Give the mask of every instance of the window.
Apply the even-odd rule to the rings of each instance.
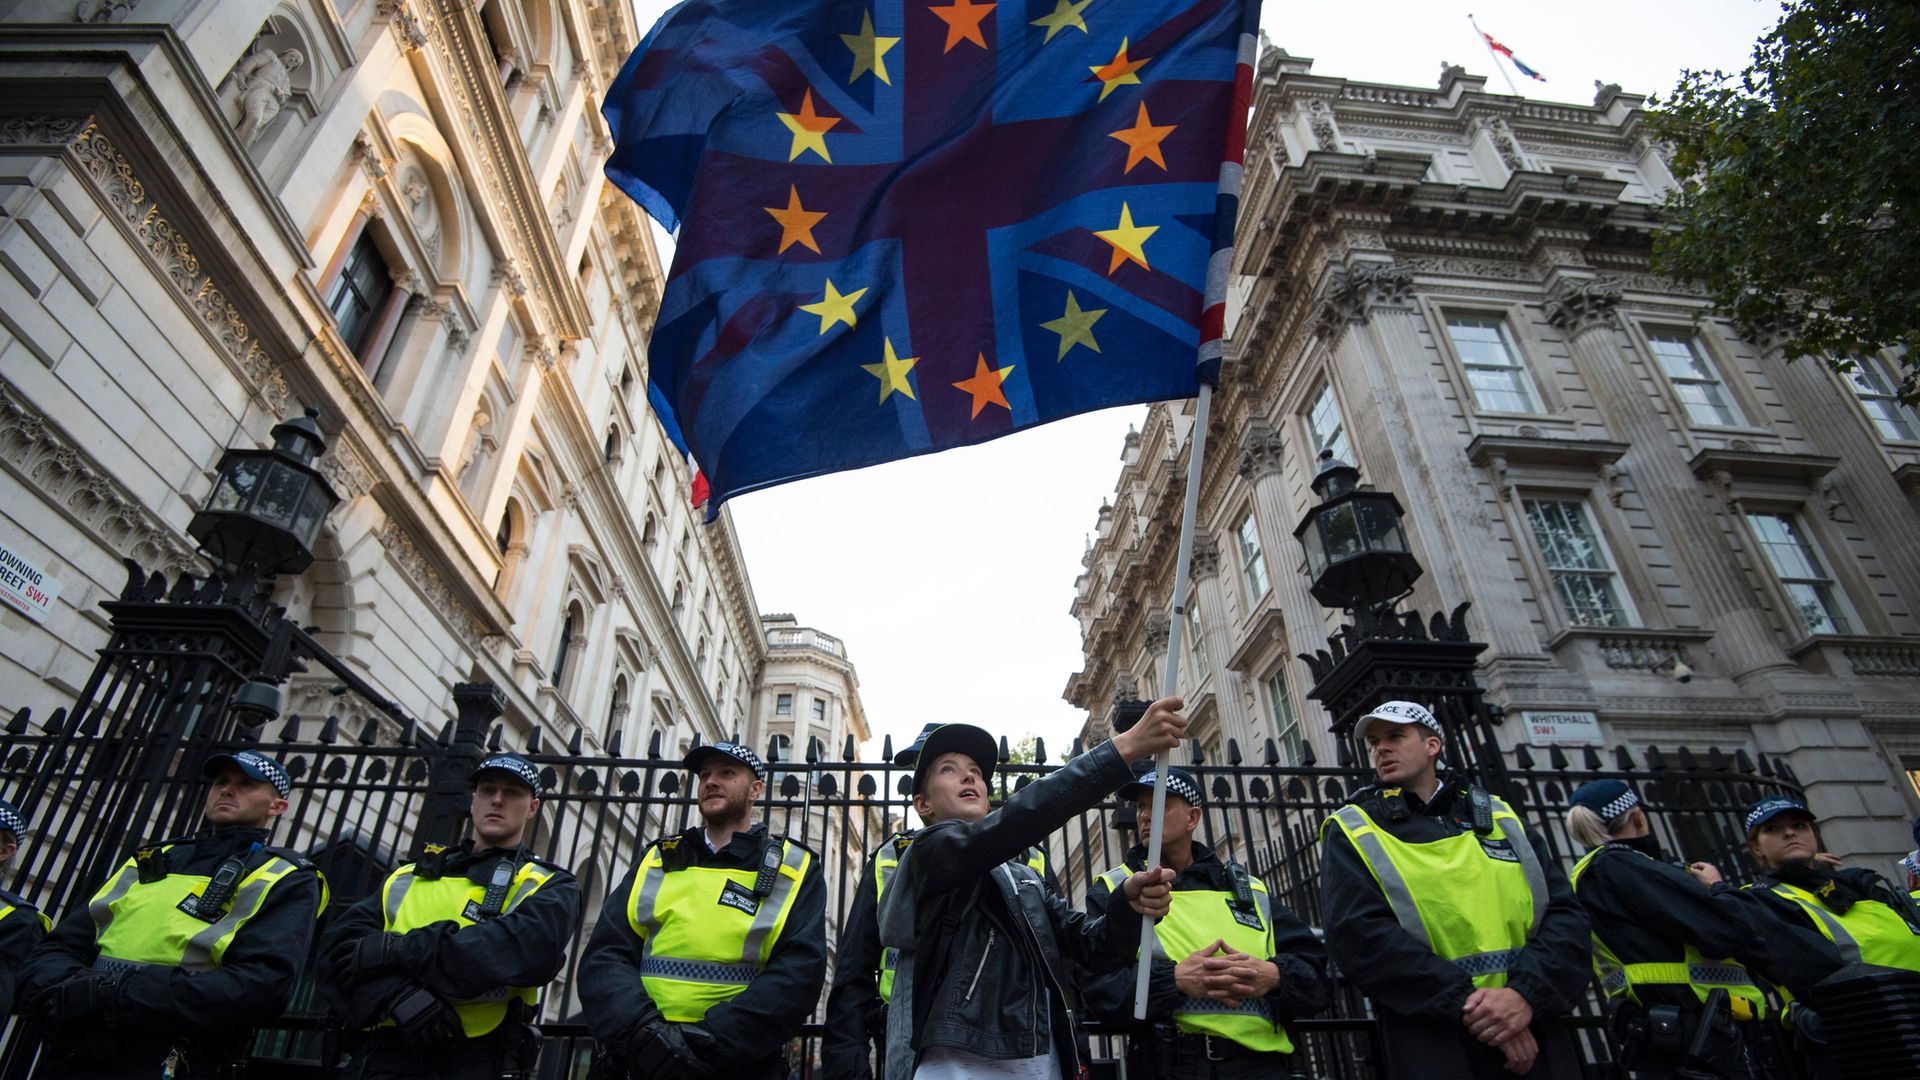
[[[826,701],[816,698],[811,701],[812,720],[816,724],[824,725],[826,721]]]
[[[1245,587],[1250,611],[1269,590],[1268,574],[1263,560],[1255,518],[1250,510],[1240,521],[1235,530],[1235,534],[1240,561],[1242,581]]]
[[[1900,402],[1898,387],[1878,361],[1870,357],[1854,356],[1851,360],[1853,367],[1844,374],[1865,411],[1885,440],[1909,441],[1916,439],[1916,425],[1913,411]]]
[[[783,734],[774,734],[770,740],[769,750],[774,762],[790,762],[792,758],[792,740],[790,736]]]
[[[1748,524],[1806,630],[1809,634],[1849,634],[1854,632],[1834,585],[1796,516],[1790,513],[1747,513]]]
[[[788,716],[792,715],[793,697],[792,693],[781,693],[776,695],[775,716]]]
[[[1447,322],[1449,335],[1464,367],[1477,406],[1486,412],[1527,413],[1540,411],[1531,381],[1520,359],[1519,353],[1504,319],[1492,316],[1448,315]]]
[[[1523,507],[1567,618],[1575,626],[1629,626],[1630,614],[1620,601],[1607,555],[1591,528],[1583,504],[1575,501],[1526,500]]]
[[[575,636],[578,632],[578,607],[570,607],[563,621],[560,633],[560,639],[552,669],[550,683],[556,687],[561,686],[572,651]]]
[[[1205,678],[1208,661],[1205,644],[1201,632],[1201,623],[1196,599],[1189,595],[1184,618],[1186,623],[1184,633],[1187,640],[1188,652],[1191,666],[1190,681],[1196,684]]]
[[[495,538],[496,547],[499,554],[503,556],[507,554],[511,543],[512,535],[512,520],[510,511],[503,511]]]
[[[1322,385],[1307,413],[1307,421],[1313,440],[1316,459],[1321,451],[1331,449],[1335,458],[1350,464],[1354,464],[1334,392],[1330,382]]]
[[[1305,752],[1304,736],[1290,699],[1284,672],[1283,668],[1277,670],[1264,682],[1274,729],[1277,733],[1282,765],[1297,765],[1303,760]]]
[[[364,365],[371,361],[363,352],[372,342],[377,316],[384,307],[393,287],[388,266],[370,230],[363,230],[347,256],[327,301],[342,339]]]
[[[619,435],[617,426],[610,426],[607,431],[603,451],[603,460],[609,464],[616,462],[620,456],[620,446]]]
[[[1687,331],[1653,330],[1647,334],[1650,349],[1669,379],[1693,423],[1720,426],[1737,426],[1745,421],[1730,399],[1727,390],[1696,336]]]

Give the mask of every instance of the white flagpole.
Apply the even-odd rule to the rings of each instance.
[[[1162,682],[1162,698],[1176,693],[1187,602],[1190,589],[1190,560],[1197,515],[1197,507],[1210,414],[1212,387],[1203,382],[1199,388],[1178,544],[1172,615]],[[1167,769],[1171,763],[1171,750],[1157,755],[1154,765],[1156,781],[1153,787],[1151,825],[1145,865],[1150,869],[1161,866]],[[1134,1017],[1144,1021],[1156,937],[1153,919],[1143,917],[1136,978]]]
[[[1514,96],[1520,96],[1516,86],[1506,68],[1501,62],[1501,57],[1493,48],[1487,37],[1478,26],[1471,12],[1469,16],[1470,24],[1486,49],[1495,67],[1500,73]]]

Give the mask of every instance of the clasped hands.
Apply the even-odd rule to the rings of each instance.
[[[1176,988],[1187,997],[1217,1000],[1231,1007],[1237,1007],[1246,1000],[1263,998],[1279,985],[1281,978],[1277,965],[1268,959],[1255,957],[1229,948],[1221,938],[1192,953],[1175,964],[1174,975]]]
[[[1533,1013],[1531,1005],[1523,995],[1508,987],[1474,989],[1464,1005],[1461,1022],[1481,1043],[1500,1049],[1506,1058],[1506,1070],[1523,1076],[1532,1069],[1539,1052],[1538,1044],[1530,1029]]]

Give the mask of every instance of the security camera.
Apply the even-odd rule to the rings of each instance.
[[[1677,682],[1684,684],[1691,681],[1694,673],[1692,668],[1677,658],[1673,662],[1671,673],[1672,678]]]

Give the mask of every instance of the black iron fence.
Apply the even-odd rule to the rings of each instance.
[[[212,586],[178,586],[166,596],[153,579],[139,578],[140,596],[111,604],[117,631],[77,706],[39,719],[20,709],[0,732],[0,787],[34,822],[10,884],[57,917],[85,900],[142,840],[192,831],[205,794],[198,763],[216,748],[254,742],[281,760],[295,783],[275,841],[307,852],[328,877],[335,910],[366,896],[423,841],[457,838],[467,801],[463,777],[480,756],[507,743],[497,690],[483,684],[456,687],[457,721],[431,732],[375,697],[375,717],[350,726],[333,717],[265,718],[226,707],[250,657],[229,664],[190,616],[242,622],[260,617],[225,602]],[[656,745],[623,754],[622,733],[612,732],[605,755],[531,739],[518,746],[542,769],[545,791],[533,845],[579,877],[588,910],[564,971],[542,1000],[542,1077],[583,1076],[590,1053],[575,987],[580,952],[604,898],[648,840],[698,821],[683,770]],[[1739,753],[1615,749],[1537,752],[1521,746],[1502,752],[1497,775],[1504,795],[1568,866],[1579,852],[1561,824],[1568,791],[1590,778],[1624,778],[1640,792],[1668,849],[1718,864],[1731,881],[1748,878],[1738,811],[1760,794],[1799,787],[1785,766]],[[1318,827],[1366,777],[1348,766],[1283,765],[1271,739],[1246,754],[1230,739],[1222,761],[1204,760],[1197,742],[1183,755],[1209,795],[1201,838],[1262,876],[1277,901],[1320,926]],[[800,760],[775,762],[762,813],[772,826],[819,852],[830,892],[828,934],[836,936],[860,876],[862,856],[908,820],[907,773],[886,763],[857,761],[851,742],[836,755],[814,741]],[[1343,988],[1327,1015],[1302,1022],[1296,1076],[1343,1078],[1377,1076],[1377,1033],[1362,997]],[[1089,880],[1120,861],[1135,839],[1133,810],[1117,802],[1082,814],[1047,841],[1047,855],[1071,899],[1082,901]],[[255,1059],[274,1075],[319,1074],[335,1054],[309,986],[280,1027],[260,1038]],[[1005,741],[993,783],[1001,799],[1052,771],[1043,745],[1032,763],[1008,762]],[[301,671],[302,656],[338,671],[307,637],[274,632],[283,669]],[[28,1076],[33,1051],[16,1024],[0,1052],[0,1076]],[[1582,1029],[1591,1063],[1610,1060],[1591,1008]],[[795,1047],[801,1075],[809,1075],[818,1044],[815,1023]],[[1100,1036],[1095,1056],[1114,1049]]]

